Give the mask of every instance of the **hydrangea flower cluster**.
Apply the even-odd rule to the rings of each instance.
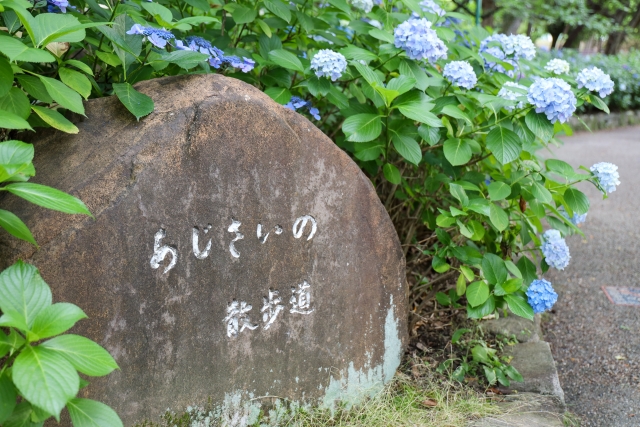
[[[556,58],[549,61],[545,66],[545,70],[549,71],[557,75],[565,74],[569,73],[570,69],[570,65],[567,61],[560,59]]]
[[[361,10],[366,13],[372,12],[371,11],[373,7],[373,0],[352,0],[351,4],[356,8]]]
[[[445,59],[447,56],[447,48],[443,41],[439,39],[435,31],[431,29],[431,22],[423,18],[421,19],[410,19],[397,26],[394,31],[395,46],[405,50],[409,58],[416,60],[426,59],[430,62],[434,62],[440,59]]]
[[[164,29],[159,29],[151,27],[145,27],[139,24],[134,24],[130,30],[125,33],[128,34],[136,34],[141,35],[155,46],[159,48],[165,48],[167,43],[176,37],[172,33]]]
[[[604,73],[603,71],[596,67],[584,68],[578,75],[576,79],[579,88],[585,87],[592,92],[598,92],[600,97],[605,97],[613,92],[614,84],[609,75]]]
[[[541,248],[542,253],[545,257],[545,260],[548,265],[557,269],[562,270],[569,264],[570,256],[569,249],[564,238],[563,238],[558,230],[551,229],[542,234],[542,238],[543,242]]]
[[[446,12],[436,3],[432,0],[422,0],[419,4],[423,12],[434,14],[438,16],[444,16]]]
[[[616,190],[616,186],[620,184],[619,178],[619,174],[617,171],[618,167],[612,163],[604,162],[600,162],[595,164],[590,168],[591,172],[595,175],[600,185],[607,193],[611,193]]]
[[[533,281],[532,281],[526,292],[528,298],[528,302],[534,310],[534,313],[541,313],[547,310],[550,310],[557,300],[558,296],[554,290],[551,283],[544,279],[538,279]]]
[[[332,81],[334,81],[341,77],[342,73],[346,70],[347,66],[346,58],[341,54],[328,49],[324,49],[317,52],[311,60],[311,68],[318,77],[330,77]]]
[[[471,65],[466,61],[453,61],[445,65],[443,72],[443,76],[448,79],[451,83],[467,89],[471,89],[477,84],[477,77]]]
[[[523,58],[529,60],[534,58],[536,51],[535,46],[529,37],[524,35],[515,35],[495,34],[486,38],[481,42],[479,51],[487,53],[505,62],[517,67],[517,61]],[[503,73],[512,77],[516,74],[511,70],[506,70],[502,65],[489,61],[485,57],[485,66],[491,70]]]
[[[520,97],[524,95],[522,94],[508,89],[511,88],[518,88],[527,91],[528,88],[524,86],[517,83],[511,82],[505,82],[503,86],[500,90],[497,95],[498,97],[512,101],[516,101]],[[524,101],[520,101],[514,106],[505,106],[504,108],[508,111],[512,111],[517,108],[520,109],[524,107],[525,103]]]
[[[570,217],[568,213],[562,208],[559,211],[562,215],[564,217],[568,220],[574,225],[578,226],[580,224],[585,222],[586,221],[587,213],[584,214],[580,214],[574,213],[572,217]]]
[[[225,56],[223,51],[216,47],[206,40],[197,36],[190,36],[185,39],[185,43],[178,39],[176,42],[176,48],[180,50],[189,50],[209,55],[208,61],[211,66],[217,69],[224,64],[237,68],[246,73],[252,70],[255,66],[255,61],[248,58],[240,58],[236,56]]]
[[[59,11],[63,12],[61,13],[66,13],[66,8],[70,6],[68,1],[66,0],[47,0],[47,11],[50,13],[55,13]]]
[[[308,112],[317,120],[321,119],[318,109],[312,106],[311,102],[307,101],[293,95],[290,100],[284,107],[289,109],[295,111],[300,108],[304,107],[308,107]]]
[[[534,106],[537,113],[544,112],[552,124],[559,120],[562,123],[566,122],[576,109],[576,98],[571,89],[570,85],[563,80],[558,78],[548,78],[544,79],[538,79],[530,86],[527,97],[529,102]]]

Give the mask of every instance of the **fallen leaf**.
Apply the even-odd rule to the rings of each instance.
[[[437,405],[437,401],[433,399],[426,399],[426,400],[422,402],[422,406],[423,405],[427,407],[436,407]]]
[[[626,357],[623,355],[616,355],[615,358],[617,360],[626,360]]]

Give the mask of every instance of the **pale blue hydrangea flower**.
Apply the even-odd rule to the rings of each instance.
[[[318,77],[330,77],[332,81],[334,81],[341,77],[342,73],[346,70],[347,66],[346,58],[341,54],[328,49],[324,49],[317,52],[311,60],[311,68]]]
[[[529,304],[533,309],[535,313],[541,313],[545,311],[550,310],[557,300],[558,296],[554,290],[551,283],[544,279],[538,279],[531,282],[526,292]]]
[[[245,57],[241,58],[237,56],[224,56],[221,63],[230,65],[231,67],[238,68],[243,72],[246,73],[252,70],[255,66],[255,61]]]
[[[351,3],[356,9],[359,9],[366,13],[372,12],[371,11],[373,7],[373,0],[352,0]]]
[[[587,213],[583,214],[580,214],[574,213],[572,217],[570,217],[568,213],[565,209],[561,207],[559,210],[560,214],[568,220],[574,225],[578,226],[580,224],[585,222],[586,221]]]
[[[50,13],[56,13],[59,11],[63,12],[61,13],[66,13],[66,8],[70,6],[68,1],[66,0],[47,0],[47,11]]]
[[[410,19],[397,26],[394,31],[395,46],[405,50],[409,58],[416,60],[426,59],[430,62],[434,62],[440,59],[445,59],[447,56],[447,48],[443,41],[439,39],[435,31],[431,29],[431,22],[423,18],[421,19]]]
[[[576,99],[568,83],[561,79],[557,78],[546,78],[544,79],[538,79],[530,86],[527,97],[529,102],[534,106],[537,113],[544,112],[552,124],[559,120],[562,123],[566,122],[576,109]]]
[[[448,79],[451,83],[467,89],[471,89],[477,84],[477,77],[471,65],[465,61],[453,61],[445,65],[443,72],[443,76]]]
[[[578,75],[576,79],[579,88],[586,87],[589,91],[598,92],[600,97],[605,97],[613,92],[614,84],[609,75],[604,73],[603,71],[596,67],[584,68]]]
[[[545,66],[545,70],[549,71],[557,75],[565,74],[569,73],[570,69],[570,65],[567,61],[560,59],[556,58],[549,61]]]
[[[366,19],[362,19],[370,25],[374,27],[379,29],[383,29],[383,26],[381,22],[377,20]]]
[[[527,91],[528,89],[527,87],[513,82],[505,82],[503,86],[500,90],[497,95],[498,97],[512,101],[517,101],[518,98],[525,95],[508,89],[511,88],[518,88]],[[525,101],[520,101],[514,106],[509,105],[504,107],[508,111],[512,111],[517,108],[518,109],[522,109],[525,105]]]
[[[319,110],[312,106],[311,102],[307,101],[293,95],[290,100],[284,107],[294,111],[298,109],[303,107],[307,107],[309,114],[313,116],[316,120],[320,120],[322,118],[319,114]]]
[[[518,61],[523,58],[529,60],[533,59],[536,53],[535,46],[529,37],[524,35],[515,35],[495,34],[486,38],[481,42],[479,51],[487,53],[517,68]],[[485,58],[485,66],[490,70],[500,72],[506,74],[512,78],[515,74],[513,70],[507,70],[500,64],[490,61]]]
[[[432,0],[424,0],[419,4],[423,12],[430,13],[437,15],[438,16],[444,16],[446,12],[434,1]]]
[[[232,67],[237,68],[246,73],[252,70],[255,66],[255,61],[248,58],[240,58],[236,56],[225,56],[222,50],[214,46],[213,47],[209,41],[197,36],[190,36],[185,39],[186,44],[180,40],[176,40],[176,48],[180,50],[189,50],[209,55],[208,63],[217,70],[221,65],[226,64]]]
[[[564,238],[563,238],[558,230],[551,229],[543,233],[541,250],[545,258],[546,263],[550,266],[560,270],[564,270],[564,268],[568,266],[570,258],[569,249]]]
[[[604,162],[600,162],[593,165],[590,169],[595,176],[599,182],[601,187],[608,193],[612,193],[616,190],[616,186],[620,184],[619,178],[619,174],[617,171],[618,167],[612,163]]]
[[[136,34],[141,35],[155,46],[159,48],[165,48],[168,41],[174,39],[175,37],[172,33],[164,29],[159,29],[151,27],[145,27],[139,24],[134,24],[130,30],[125,33],[128,34]]]

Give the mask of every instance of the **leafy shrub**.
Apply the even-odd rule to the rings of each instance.
[[[439,302],[465,308],[470,318],[481,318],[504,309],[532,320],[535,307],[548,307],[554,290],[528,287],[552,266],[563,269],[570,256],[563,236],[580,231],[575,225],[588,212],[589,199],[573,185],[589,180],[606,194],[619,183],[615,166],[599,167],[579,173],[564,161],[539,159],[537,150],[559,142],[554,136],[572,131],[564,122],[583,104],[607,110],[605,102],[586,88],[579,89],[574,78],[534,64],[535,48],[526,36],[490,35],[485,29],[472,26],[468,16],[445,11],[431,1],[335,0],[314,3],[307,0],[243,0],[228,3],[223,0],[141,1],[72,1],[65,13],[47,13],[44,2],[35,5],[21,0],[4,0],[2,18],[9,34],[0,36],[1,105],[5,129],[25,129],[46,125],[71,133],[79,131],[61,112],[67,110],[83,115],[82,98],[115,94],[138,120],[153,111],[153,100],[132,88],[134,83],[151,78],[192,73],[223,73],[257,86],[278,103],[314,118],[315,123],[357,162],[372,181],[390,213],[406,249],[409,267],[420,279],[412,283],[411,311],[422,311],[446,278],[458,276],[455,289],[437,294]],[[49,12],[67,5],[60,1],[49,1]],[[500,378],[488,357],[489,378]],[[552,233],[543,235],[545,223],[552,227]],[[433,272],[445,275],[428,282]]]

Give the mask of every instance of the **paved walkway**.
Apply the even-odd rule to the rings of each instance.
[[[614,306],[602,291],[601,286],[624,286],[640,288],[640,126],[596,133],[581,133],[563,139],[566,145],[555,150],[555,155],[576,167],[582,165],[589,167],[595,163],[605,161],[618,165],[621,183],[617,190],[605,201],[591,184],[584,184],[579,187],[592,201],[586,223],[581,226],[586,237],[572,236],[568,241],[572,258],[569,266],[562,272],[550,272],[545,276],[552,279],[559,298],[546,329],[546,338],[551,344],[569,410],[581,416],[584,426],[613,427],[640,426],[640,307]]]

